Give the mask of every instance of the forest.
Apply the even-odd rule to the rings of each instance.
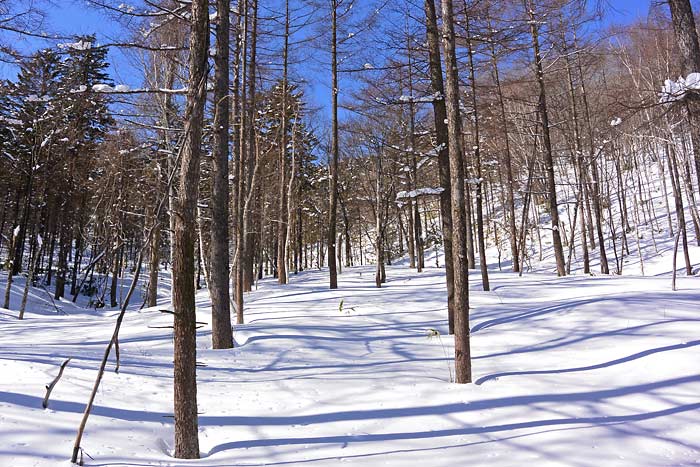
[[[94,465],[385,465],[688,465],[700,461],[699,287],[700,265],[700,48],[696,23],[700,9],[692,0],[636,1],[574,0],[169,0],[0,0],[0,357],[0,464],[17,466]]]

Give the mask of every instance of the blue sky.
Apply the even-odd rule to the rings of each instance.
[[[47,19],[46,30],[66,34],[97,34],[98,42],[106,42],[111,38],[119,36],[119,26],[110,18],[88,6],[83,0],[56,0],[47,9]],[[604,0],[608,6],[605,22],[610,24],[617,23],[627,23],[646,15],[650,5],[655,0]],[[130,59],[120,51],[110,51],[109,60],[112,65],[109,73],[116,83],[125,83],[135,87],[141,85],[140,79],[130,65]],[[319,82],[312,86],[312,95],[317,102],[323,105],[329,91],[329,83]],[[0,77],[11,78],[17,73],[15,67],[0,63]],[[26,39],[17,44],[22,50],[32,50],[39,46],[36,41]],[[322,81],[328,78],[327,73],[312,72],[314,81]],[[357,2],[361,6],[361,0]]]
[[[608,17],[611,22],[618,23],[628,22],[636,18],[645,16],[649,9],[652,0],[607,0],[608,6]]]

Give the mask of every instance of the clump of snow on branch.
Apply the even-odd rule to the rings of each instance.
[[[114,90],[113,87],[106,84],[96,84],[92,86],[92,90],[95,92],[111,92]]]
[[[118,9],[123,11],[128,14],[132,13],[135,11],[135,7],[127,4],[126,4],[123,3],[118,6]]]
[[[88,50],[92,47],[92,42],[80,40],[80,41],[72,43],[68,43],[58,44],[58,47],[62,49],[70,49],[77,50],[81,51]]]
[[[437,101],[444,99],[443,98],[442,94],[437,92],[428,96],[418,97],[410,95],[403,95],[399,97],[399,101],[403,103],[431,103]]]
[[[667,104],[684,100],[688,94],[700,91],[700,73],[690,73],[686,78],[680,77],[675,81],[668,79],[665,81],[660,94],[660,103]]]
[[[105,84],[94,84],[92,87],[92,91],[96,92],[107,93],[121,93],[130,92],[131,88],[127,85],[123,84],[116,85],[113,87],[109,85]]]
[[[415,190],[407,191],[402,191],[397,193],[397,200],[406,199],[412,199],[416,198],[420,196],[433,195],[439,195],[445,190],[441,187],[432,188],[428,187],[429,188],[420,188]]]

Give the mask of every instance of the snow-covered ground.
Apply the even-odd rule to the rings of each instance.
[[[404,266],[388,267],[389,282],[383,289],[374,288],[372,267],[346,268],[340,278],[340,290],[327,291],[327,272],[310,271],[294,277],[287,287],[266,279],[248,298],[247,324],[235,328],[236,350],[210,350],[210,326],[199,329],[198,362],[201,461],[183,461],[172,458],[172,351],[170,315],[151,309],[129,311],[121,335],[121,371],[116,375],[110,363],[83,439],[86,466],[119,466],[384,465],[397,466],[488,465],[649,466],[700,464],[700,279],[679,277],[679,291],[670,291],[670,277],[559,277],[537,273],[523,276],[492,272],[492,293],[479,292],[478,275],[472,276],[472,345],[475,385],[449,384],[453,340],[447,335],[443,270],[429,268],[420,275]],[[67,315],[58,315],[34,297],[25,321],[17,321],[15,311],[0,310],[0,466],[14,467],[67,465],[78,424],[117,313],[64,307]],[[61,361],[73,358],[53,392],[48,410],[40,408],[46,386],[56,375]],[[208,323],[206,293],[199,294],[200,320]],[[430,328],[440,330],[441,337],[428,338]]]

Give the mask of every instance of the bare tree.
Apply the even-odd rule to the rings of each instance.
[[[454,334],[454,264],[452,248],[452,221],[449,137],[445,99],[445,93],[441,63],[439,35],[436,11],[434,0],[425,0],[424,7],[426,18],[426,30],[429,58],[429,64],[431,84],[434,94],[443,98],[433,100],[433,115],[436,134],[436,143],[438,151],[439,177],[442,190],[440,197],[440,207],[442,223],[443,246],[445,257],[446,280],[447,290],[449,333]]]
[[[467,222],[464,203],[465,197],[461,139],[462,132],[459,102],[459,88],[455,41],[453,5],[451,0],[442,0],[443,23],[442,30],[446,79],[445,86],[445,95],[447,122],[449,134],[449,143],[450,171],[453,262],[454,266],[454,314],[455,336],[455,383],[468,383],[472,381],[469,330],[469,300],[466,238]]]
[[[547,98],[542,54],[540,50],[539,29],[539,24],[535,15],[536,7],[533,0],[525,0],[524,4],[528,14],[537,81],[539,87],[538,110],[542,132],[542,136],[544,147],[544,162],[547,181],[547,189],[549,206],[549,212],[551,219],[553,246],[558,276],[566,276],[566,268],[561,237],[555,177],[553,152],[550,129],[549,114],[547,106]]]
[[[230,0],[217,0],[215,74],[214,105],[214,135],[212,161],[211,225],[209,287],[212,303],[212,347],[218,349],[233,348],[230,311],[230,298],[228,282],[229,270],[229,182],[228,178],[229,134],[229,114],[230,110],[229,89],[229,56]]]
[[[337,23],[339,0],[331,0],[331,51],[332,97],[332,130],[331,153],[329,157],[329,173],[330,177],[329,190],[328,234],[327,232],[330,289],[338,289],[338,284],[336,258],[336,230],[338,195],[339,138],[338,115],[338,96],[339,92],[338,71],[338,57],[337,48],[338,44],[337,33]]]
[[[196,370],[196,313],[194,282],[194,251],[196,231],[196,209],[198,194],[203,116],[206,98],[206,84],[208,72],[208,47],[209,23],[208,2],[204,0],[193,0],[191,7],[191,30],[190,34],[189,83],[185,116],[185,138],[179,169],[179,183],[175,208],[173,276],[174,350],[174,408],[175,430],[175,458],[199,458]]]

